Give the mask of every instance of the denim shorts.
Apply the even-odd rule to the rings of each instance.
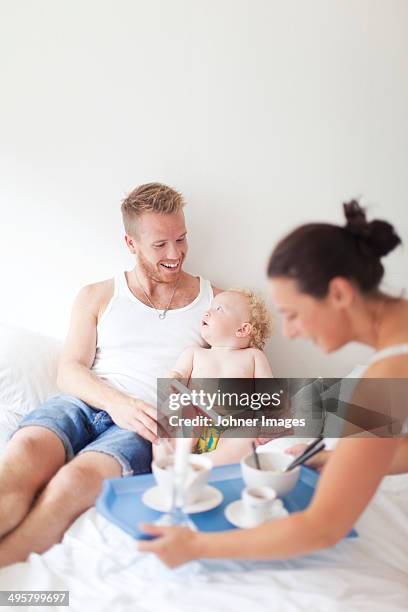
[[[136,433],[119,427],[112,420],[108,413],[99,409],[95,409],[76,397],[65,395],[58,395],[51,398],[34,410],[22,418],[16,431],[24,427],[33,425],[43,427],[55,433],[63,443],[66,454],[66,461],[70,461],[75,455],[90,451],[95,451],[107,454],[115,458],[122,467],[122,476],[127,476],[151,472],[152,452],[151,443]]]

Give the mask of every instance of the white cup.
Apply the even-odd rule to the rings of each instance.
[[[272,506],[276,498],[276,492],[271,487],[265,486],[258,487],[247,487],[242,490],[242,499],[246,515],[250,518],[251,522],[254,526],[261,524],[270,518]]]
[[[248,487],[253,487],[268,486],[274,489],[278,497],[284,496],[292,490],[297,483],[300,473],[300,468],[299,466],[288,472],[283,471],[294,459],[294,456],[278,451],[272,451],[270,452],[263,452],[258,455],[260,463],[261,469],[257,469],[254,455],[250,454],[241,460],[242,475],[245,483]]]
[[[202,496],[204,487],[206,486],[212,467],[212,462],[207,456],[190,454],[188,462],[188,472],[186,476],[185,487],[185,499],[186,503],[192,503],[198,500]],[[173,485],[173,456],[166,456],[152,462],[152,471],[157,484],[169,501],[172,497]]]

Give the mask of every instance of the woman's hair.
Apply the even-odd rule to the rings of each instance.
[[[250,346],[258,349],[263,350],[267,339],[271,336],[273,327],[271,315],[263,299],[260,295],[249,289],[243,288],[235,288],[228,290],[230,291],[240,293],[246,296],[249,302],[250,314],[249,322],[251,323],[252,327]]]
[[[279,242],[273,251],[269,261],[267,272],[270,278],[283,277],[295,279],[301,291],[319,298],[326,297],[330,280],[337,276],[345,277],[356,284],[362,293],[373,293],[377,291],[385,270],[380,260],[402,242],[391,224],[382,220],[367,221],[365,211],[355,199],[343,205],[346,222],[344,226],[322,223],[312,223],[303,225],[294,230]]]

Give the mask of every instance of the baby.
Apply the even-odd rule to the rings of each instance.
[[[271,319],[263,300],[250,290],[228,290],[217,294],[213,300],[210,309],[204,314],[201,324],[201,336],[209,344],[209,348],[195,346],[187,348],[178,358],[173,369],[167,373],[167,377],[181,379],[187,384],[190,379],[201,378],[269,378],[273,376],[271,369],[263,349],[266,340],[271,332]],[[227,438],[220,440],[221,429],[211,426],[205,428],[192,451],[198,453],[212,451],[211,458],[215,464],[234,463],[251,450],[252,438],[237,439]]]

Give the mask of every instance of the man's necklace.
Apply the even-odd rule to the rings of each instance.
[[[137,283],[141,289],[144,295],[150,304],[158,314],[160,320],[163,320],[166,316],[167,313],[169,309],[175,293],[180,278],[180,274],[176,282],[170,299],[168,303],[166,308],[161,312],[156,307],[144,289],[138,278],[136,274],[136,270],[134,268],[134,275],[136,279]]]

